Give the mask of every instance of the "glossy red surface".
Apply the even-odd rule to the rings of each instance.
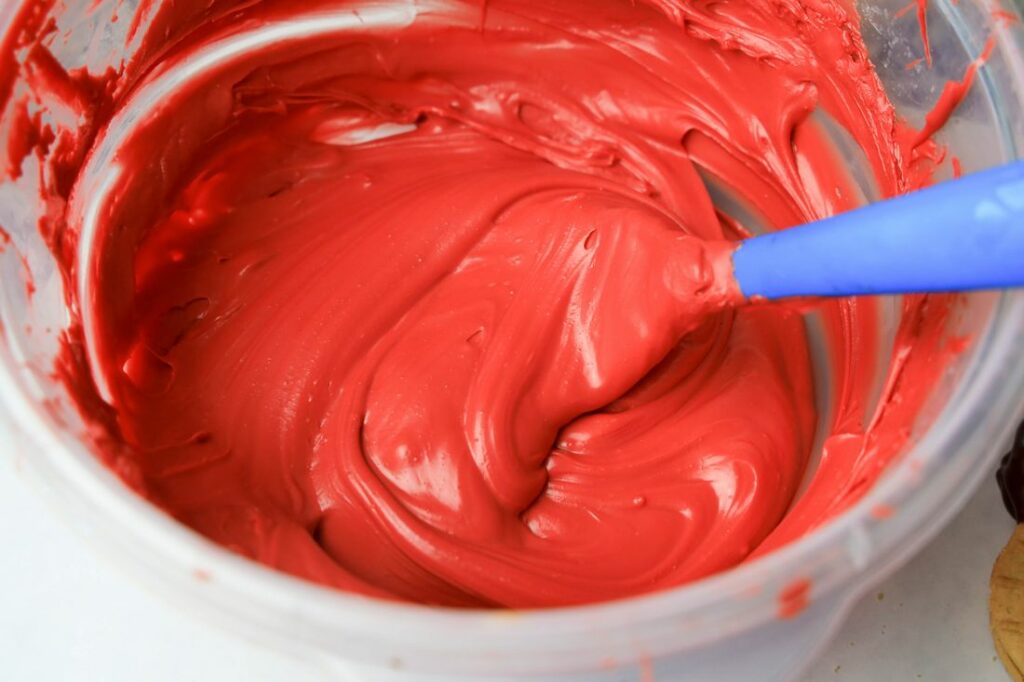
[[[878,305],[871,300],[739,306],[728,278],[729,243],[756,225],[778,230],[851,208],[863,201],[826,128],[838,125],[860,148],[880,193],[887,197],[928,183],[939,150],[898,120],[870,64],[852,8],[840,0],[648,2],[492,0],[425,7],[413,25],[247,55],[209,81],[166,101],[111,160],[123,174],[118,203],[101,217],[103,248],[87,301],[74,297],[62,372],[92,423],[98,452],[135,488],[186,524],[240,553],[295,575],[356,592],[444,605],[533,607],[600,601],[675,586],[728,568],[809,532],[859,499],[909,439],[913,422],[949,352],[940,340],[950,302],[936,297],[907,300],[892,365],[877,409]],[[67,198],[96,135],[148,77],[156,77],[220,38],[277,24],[303,12],[346,11],[353,3],[182,1],[153,6],[134,59],[103,75],[67,74],[42,57],[4,67],[40,75],[26,91],[10,85],[9,108],[24,100],[58,101],[81,113],[74,135],[27,115],[20,122],[34,132],[9,149],[11,176],[33,153],[41,162],[43,196]],[[805,311],[820,313],[833,371],[829,414],[817,414]],[[80,222],[56,201],[41,226],[72,280]],[[822,463],[807,471],[819,422],[827,436]],[[95,338],[85,338],[77,313],[86,306],[99,323]],[[708,184],[733,197],[734,211],[713,201]],[[106,404],[96,394],[95,377],[110,389]]]

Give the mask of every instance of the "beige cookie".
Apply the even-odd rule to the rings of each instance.
[[[1008,543],[995,561],[990,581],[990,596],[989,601],[990,623],[995,648],[1005,667],[1015,682],[1024,682],[1024,616],[1024,523],[1018,525]]]

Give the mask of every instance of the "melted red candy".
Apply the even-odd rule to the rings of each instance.
[[[112,160],[122,172],[120,205],[102,216],[98,235],[106,244],[85,305],[96,320],[95,339],[73,326],[70,339],[93,349],[91,366],[77,360],[77,374],[97,378],[114,416],[97,448],[146,496],[204,535],[270,566],[342,589],[433,604],[529,607],[601,601],[674,586],[729,568],[813,530],[860,498],[908,441],[914,419],[938,371],[947,300],[907,299],[890,377],[879,384],[878,306],[869,300],[812,304],[833,367],[829,411],[819,415],[803,306],[732,306],[738,296],[728,283],[729,242],[756,228],[781,229],[855,207],[864,200],[828,131],[837,128],[858,147],[880,195],[894,195],[927,183],[936,149],[898,120],[869,62],[850,3],[837,0],[611,1],[440,3],[405,28],[368,29],[329,41],[249,55],[195,91],[170,98]],[[90,105],[83,150],[103,121],[129,102],[139,78],[160,73],[223,37],[275,24],[309,9],[344,11],[351,3],[172,2],[155,14],[136,55]],[[77,223],[56,221],[59,253],[75,244]],[[817,434],[825,440],[823,462],[807,471]],[[78,383],[82,405],[96,404],[91,382]],[[74,153],[53,168],[79,171]],[[733,199],[715,206],[709,184]],[[30,140],[45,164],[57,162]]]

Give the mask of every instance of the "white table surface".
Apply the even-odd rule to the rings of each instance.
[[[267,649],[260,649],[174,609],[97,556],[74,534],[35,492],[0,439],[0,680],[14,682],[44,680],[116,682],[262,681],[319,679],[299,663]],[[1004,682],[1008,679],[995,657],[987,626],[988,578],[993,560],[1014,526],[1002,508],[991,477],[958,518],[922,553],[858,604],[844,629],[801,682],[919,680],[947,682]]]

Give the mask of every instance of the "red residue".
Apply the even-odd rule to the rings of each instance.
[[[896,12],[894,16],[895,19],[901,19],[915,9],[916,5],[916,0],[914,0]]]
[[[934,107],[926,116],[924,126],[913,141],[913,146],[917,147],[927,141],[940,129],[947,123],[951,115],[962,102],[969,91],[976,76],[977,70],[988,60],[995,46],[995,40],[990,38],[981,54],[967,68],[963,80],[947,82]]]
[[[885,520],[891,518],[895,513],[895,509],[890,505],[882,503],[876,505],[872,508],[870,513],[873,518],[877,520]]]
[[[24,278],[24,286],[27,297],[30,299],[35,295],[36,288],[28,260],[24,255],[19,253],[19,257],[21,262]]]
[[[73,72],[67,71],[47,48],[36,44],[29,53],[23,66],[26,81],[31,87],[35,97],[42,98],[51,106],[51,98],[56,98],[59,106],[66,107],[75,115],[86,116],[95,102],[91,101],[90,94]]]
[[[918,67],[924,60],[923,58],[917,58],[907,63],[904,67],[905,70],[909,71],[914,69]]]
[[[639,662],[640,672],[640,682],[655,682],[655,677],[653,665],[651,657],[644,655]]]
[[[924,52],[923,60],[926,60],[928,65],[932,66],[932,59],[929,34],[927,24],[927,6],[928,0],[913,0],[909,4],[898,10],[894,16],[895,19],[900,19],[907,15],[912,11],[916,10],[916,14],[920,28],[922,44]],[[912,64],[920,63],[920,60],[915,60]]]
[[[22,266],[24,279],[24,284],[27,296],[31,298],[36,291],[33,277],[28,260],[14,245],[9,233],[0,226],[0,253],[5,252],[8,246],[13,247],[20,260]]]
[[[212,575],[207,569],[197,568],[193,570],[193,575],[195,579],[201,582],[210,582],[212,579]]]
[[[27,102],[23,102],[15,107],[7,142],[7,163],[3,173],[9,178],[16,181],[21,175],[21,163],[40,143],[42,137],[41,112],[31,115],[28,112]]]
[[[961,160],[954,155],[951,159],[953,177],[957,179],[963,176]]]
[[[0,79],[13,76],[2,69],[10,68],[21,82],[17,91],[12,87],[1,94],[9,123],[6,133],[6,155],[0,175],[12,179],[20,177],[23,162],[32,152],[38,156],[42,165],[48,166],[46,183],[56,185],[49,188],[64,196],[69,192],[74,173],[87,149],[80,137],[112,86],[115,74],[109,72],[96,78],[84,69],[67,71],[39,41],[55,29],[50,22],[37,29],[23,28],[17,43],[18,61],[4,66],[2,59],[10,55],[0,55]],[[47,102],[45,109],[54,115],[54,120],[44,122],[41,111],[31,112],[31,103]]]
[[[922,44],[926,61],[929,67],[932,65],[932,57],[927,22],[927,0],[916,0],[917,11],[917,15],[921,33]]]
[[[152,0],[142,0],[136,9],[126,37],[127,42],[131,43],[141,27],[142,23],[151,11]]]
[[[790,619],[794,618],[804,611],[809,606],[809,596],[812,583],[809,579],[804,578],[796,580],[783,589],[779,597],[779,602],[778,617],[782,619]]]
[[[18,54],[22,49],[32,44],[48,31],[47,27],[53,25],[52,19],[48,19],[48,13],[56,0],[27,0],[18,12],[11,24],[11,28],[7,35],[0,37],[0,107],[6,106],[11,98],[15,82],[20,74]]]
[[[64,417],[64,405],[59,398],[51,397],[43,399],[41,403],[43,409],[47,412],[49,416],[60,428],[65,429],[69,426]],[[51,329],[47,328],[45,333],[50,333]]]
[[[42,123],[38,116],[28,120],[28,134],[19,146],[8,148],[12,169],[19,167],[25,156],[34,150],[48,169],[50,189],[63,197],[69,194],[78,168],[87,149],[84,138],[95,117],[102,112],[116,81],[117,74],[111,70],[96,76],[83,69],[66,71],[49,50],[40,45],[34,45],[26,56],[22,69],[24,82],[30,89],[33,100],[47,102],[47,110],[54,114],[54,129]]]
[[[1009,26],[1019,21],[1018,17],[1013,13],[1002,9],[997,9],[992,12],[993,19],[1004,26]]]
[[[972,335],[967,334],[950,337],[947,341],[947,347],[951,353],[960,354],[965,352],[972,342]]]

